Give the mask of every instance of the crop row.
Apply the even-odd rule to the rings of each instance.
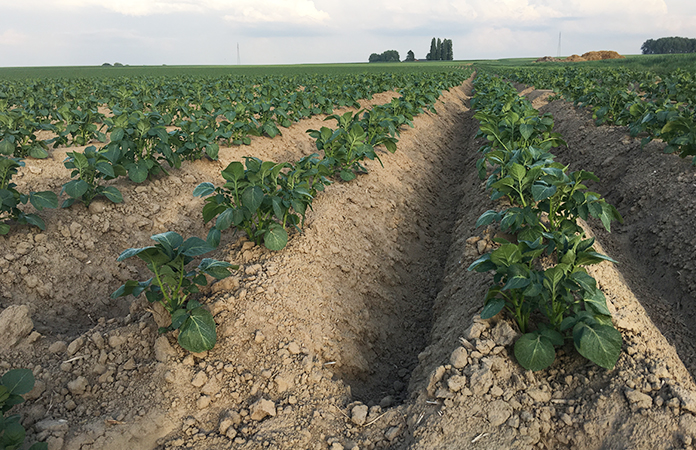
[[[245,162],[233,161],[220,173],[227,183],[218,187],[207,181],[194,188],[193,196],[206,197],[202,213],[204,222],[216,220],[206,239],[191,237],[187,239],[172,231],[151,236],[157,245],[126,250],[119,256],[118,261],[136,256],[146,263],[153,276],[145,281],[130,280],[113,293],[112,297],[146,294],[148,301],[160,303],[171,315],[172,323],[159,331],[179,330],[178,340],[182,347],[195,352],[209,350],[216,342],[215,323],[210,313],[193,297],[207,281],[206,275],[220,279],[230,275],[231,264],[208,258],[203,258],[194,270],[186,268],[195,258],[213,251],[219,244],[222,232],[232,228],[244,231],[250,239],[272,250],[280,250],[287,245],[289,229],[301,230],[305,216],[317,194],[334,181],[347,182],[368,171],[362,162],[366,159],[381,161],[378,154],[381,147],[390,152],[395,152],[400,129],[412,124],[414,115],[426,110],[435,111],[433,106],[440,94],[442,80],[429,83],[427,77],[387,104],[376,106],[371,109],[328,116],[325,120],[336,120],[336,128],[323,127],[307,131],[316,141],[318,152],[294,162],[263,161],[255,157],[245,157]],[[162,134],[139,129],[131,135],[125,131],[111,133],[111,142],[100,149],[90,145],[84,152],[69,152],[64,164],[71,170],[73,179],[65,184],[62,190],[70,197],[62,203],[65,208],[80,199],[86,206],[97,196],[103,196],[116,203],[123,200],[121,193],[113,186],[104,186],[104,181],[127,175],[132,181],[143,182],[155,175],[168,172],[162,163],[177,167]],[[57,206],[57,195],[53,192],[20,194],[11,182],[11,177],[22,164],[22,159],[0,155],[0,198],[2,202],[0,233],[9,233],[12,221],[45,227],[37,215],[24,213],[19,206],[30,201],[37,209]],[[466,79],[470,72],[460,70],[455,78],[450,76],[445,88],[451,88]]]
[[[179,168],[183,160],[195,160],[203,158],[217,159],[220,141],[225,139],[226,143],[248,143],[248,134],[253,133],[251,123],[258,123],[258,115],[246,115],[244,120],[231,121],[250,109],[243,103],[236,104],[235,111],[222,111],[213,107],[209,114],[204,102],[203,110],[193,109],[191,118],[179,121],[180,128],[168,131],[166,118],[158,112],[134,109],[129,112],[116,110],[113,116],[104,119],[108,134],[81,134],[82,143],[90,142],[95,138],[106,141],[100,149],[90,145],[82,152],[77,151],[69,152],[64,164],[71,172],[72,180],[64,184],[61,193],[68,196],[61,206],[68,207],[78,200],[87,205],[97,196],[103,196],[114,202],[122,202],[122,196],[116,187],[104,185],[107,181],[126,176],[133,182],[140,183],[161,173],[167,174],[169,168]],[[458,84],[469,75],[470,70],[452,70],[438,75],[427,73],[418,78],[416,74],[402,74],[399,79],[404,84],[400,90],[401,96],[384,105],[364,114],[365,130],[372,145],[384,145],[391,150],[395,142],[394,135],[400,126],[409,123],[413,115],[424,109],[431,109],[441,90]],[[49,191],[25,194],[17,192],[11,178],[23,164],[22,157],[47,155],[45,141],[31,141],[36,138],[34,132],[20,126],[17,132],[4,128],[5,138],[0,141],[0,235],[9,232],[8,219],[37,226],[44,230],[45,225],[37,214],[25,214],[20,206],[29,202],[38,210],[49,207],[58,207],[57,195]],[[263,125],[268,136],[275,136],[277,128],[272,118]],[[337,144],[336,136],[322,137],[320,132],[316,136],[321,151],[327,138],[331,140],[330,147]],[[387,74],[380,78],[375,76],[382,84],[371,81],[381,89],[394,87],[382,78],[392,79]],[[390,138],[377,138],[374,134],[379,127],[386,128]],[[255,85],[249,88],[256,92],[273,92]],[[13,140],[16,132],[34,137]],[[336,86],[345,80],[340,77],[329,84]],[[274,107],[268,110],[277,117],[278,108]],[[294,84],[295,94],[303,92]],[[313,113],[333,110],[330,104],[327,109]],[[7,114],[15,114],[17,110],[10,110]],[[207,88],[218,87],[214,83]],[[344,85],[341,90],[348,90]]]
[[[423,86],[442,89],[460,71],[450,70],[437,73],[381,73],[335,76],[228,76],[215,78],[197,77],[93,79],[0,81],[0,146],[7,152],[10,148],[15,157],[46,157],[48,146],[83,146],[94,140],[106,142],[108,135],[119,130],[153,129],[178,153],[206,153],[214,158],[219,144],[250,144],[250,136],[276,136],[281,128],[316,114],[332,114],[334,107],[359,107],[358,99],[371,99],[374,94],[390,90],[417,91]],[[41,131],[50,132],[51,138],[43,138]]]
[[[582,170],[570,172],[569,167],[556,162],[550,148],[566,145],[559,134],[553,132],[553,119],[550,114],[541,114],[508,83],[492,75],[480,74],[475,81],[475,93],[471,105],[477,111],[474,117],[480,122],[479,137],[485,137],[487,142],[480,150],[482,157],[477,163],[479,174],[502,210],[488,210],[477,221],[476,227],[498,223],[503,235],[495,239],[499,246],[472,263],[468,270],[494,273],[493,282],[486,295],[482,318],[491,318],[505,309],[515,320],[523,335],[515,342],[514,353],[519,363],[527,369],[537,371],[549,366],[555,361],[555,349],[571,339],[579,353],[602,367],[613,368],[619,356],[622,342],[621,334],[614,328],[604,294],[597,286],[596,280],[587,273],[585,266],[613,260],[593,250],[594,238],[586,238],[585,233],[578,223],[578,219],[597,218],[609,231],[611,220],[622,220],[616,209],[585,185],[587,181],[600,181],[593,173]]]
[[[514,68],[495,71],[509,79],[543,89],[553,89],[561,97],[578,105],[591,108],[596,123],[627,126],[632,137],[644,133],[643,145],[654,139],[659,139],[667,143],[665,153],[677,153],[683,158],[691,155],[696,165],[696,78],[693,73],[677,70],[668,75],[661,77],[649,72],[634,71],[625,69],[541,68]]]

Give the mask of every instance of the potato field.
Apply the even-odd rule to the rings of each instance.
[[[115,72],[40,72],[0,78],[0,449],[100,450],[145,449],[670,449],[696,446],[696,335],[691,325],[696,318],[696,264],[693,219],[696,215],[696,133],[693,74],[681,69],[666,75],[614,65],[509,64],[447,62],[256,70],[123,68]]]

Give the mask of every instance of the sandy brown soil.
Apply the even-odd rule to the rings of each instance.
[[[107,295],[129,277],[145,278],[144,267],[134,262],[116,263],[116,257],[124,248],[149,245],[149,235],[168,230],[203,237],[207,232],[200,215],[201,201],[190,194],[199,181],[223,182],[218,173],[231,161],[248,155],[277,160],[297,159],[315,150],[305,130],[322,126],[321,116],[297,124],[275,139],[255,139],[251,146],[222,149],[220,162],[203,161],[187,164],[170,176],[135,187],[116,180],[126,199],[120,206],[98,201],[89,210],[78,204],[67,210],[43,212],[47,231],[19,227],[0,240],[0,334],[0,368],[30,367],[39,381],[21,409],[31,439],[47,440],[50,449],[372,449],[535,448],[620,449],[690,448],[696,433],[696,390],[690,372],[692,339],[687,327],[693,295],[693,245],[688,218],[693,216],[693,168],[683,161],[661,154],[658,143],[641,152],[621,128],[595,128],[584,113],[561,101],[543,106],[548,93],[528,92],[542,111],[552,111],[570,149],[555,152],[561,162],[595,171],[603,180],[596,188],[618,207],[627,222],[609,235],[588,224],[619,266],[599,265],[593,271],[615,312],[615,323],[624,336],[624,351],[614,371],[597,368],[566,347],[552,367],[539,373],[524,372],[510,355],[516,332],[504,316],[481,322],[477,317],[489,278],[465,271],[469,264],[490,247],[493,230],[473,229],[477,216],[493,206],[476,175],[476,123],[468,110],[469,82],[442,95],[437,115],[425,114],[415,119],[415,129],[403,130],[396,155],[383,154],[384,169],[376,162],[368,164],[371,173],[350,183],[335,183],[316,200],[303,233],[292,236],[287,249],[273,253],[227,233],[215,257],[241,265],[236,275],[212,286],[204,301],[216,315],[219,344],[207,354],[186,354],[168,334],[159,338],[150,308],[144,300],[111,301]],[[61,163],[66,149],[57,149],[47,161],[28,161],[18,188],[57,189],[68,177]],[[9,322],[20,324],[29,315],[34,323],[8,331]]]

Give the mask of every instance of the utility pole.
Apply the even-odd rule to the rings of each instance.
[[[560,58],[561,56],[561,32],[559,32],[559,39],[558,44],[557,57]]]
[[[240,53],[239,44],[238,42],[237,44],[237,65],[241,65]]]

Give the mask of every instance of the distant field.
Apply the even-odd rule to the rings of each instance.
[[[339,74],[390,71],[400,73],[414,71],[440,70],[445,67],[467,64],[460,61],[438,61],[436,62],[384,63],[309,64],[291,65],[239,66],[132,66],[114,67],[92,66],[36,67],[22,67],[0,68],[0,79],[45,78],[113,77],[190,75],[203,76],[219,76],[228,74],[251,75],[295,75],[311,73],[316,74]]]
[[[472,60],[396,63],[360,63],[239,66],[134,66],[113,67],[91,66],[37,67],[22,67],[0,68],[0,79],[55,78],[163,76],[181,75],[216,76],[229,74],[250,75],[297,75],[310,73],[321,74],[375,73],[389,71],[397,73],[434,70],[460,65],[511,67],[518,66],[535,66],[536,57],[481,60]],[[570,63],[584,67],[624,67],[636,70],[649,70],[660,74],[672,72],[678,68],[696,73],[696,54],[674,54],[672,55],[626,55],[625,59]],[[543,64],[550,67],[567,65],[562,62]]]
[[[625,67],[634,70],[648,70],[661,74],[669,73],[679,68],[691,72],[696,72],[696,54],[667,54],[665,55],[623,55],[627,58],[622,59],[595,61],[567,63],[561,62],[553,62],[543,63],[544,66],[552,67],[557,66],[565,66],[569,64],[576,65],[579,67]],[[512,58],[510,59],[488,60],[478,60],[472,61],[474,65],[487,66],[537,66],[534,62],[537,58]]]

